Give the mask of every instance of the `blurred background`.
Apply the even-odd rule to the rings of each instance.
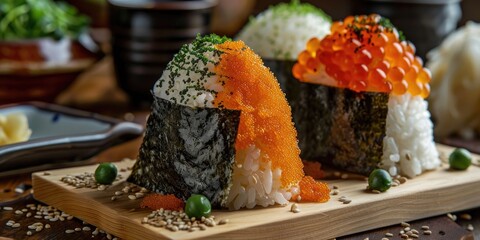
[[[17,5],[32,5],[41,10],[47,0],[5,0],[0,3],[0,33],[5,32],[0,40],[0,104],[31,100],[38,100],[57,103],[90,110],[112,105],[121,108],[148,107],[151,98],[149,90],[153,84],[160,76],[167,63],[183,44],[190,42],[198,34],[215,33],[232,37],[248,22],[249,16],[256,15],[274,4],[290,1],[272,0],[180,0],[176,1],[156,0],[131,1],[127,0],[63,0],[73,6],[68,14],[76,16],[72,20],[72,26],[80,28],[83,21],[87,24],[85,31],[59,46],[48,42],[48,38],[61,38],[64,33],[56,32],[43,36],[8,37],[10,29],[3,29],[2,26],[25,20],[26,10]],[[424,59],[427,51],[438,45],[451,32],[468,21],[480,21],[480,1],[472,0],[303,0],[322,9],[335,20],[340,20],[349,15],[376,12],[390,18],[394,24],[406,34],[407,38],[417,46],[417,53]],[[18,29],[16,30],[30,32],[41,24],[42,19],[37,12],[32,12],[30,22],[31,29]],[[54,60],[38,57],[43,52],[51,52]],[[62,0],[57,0],[56,4],[63,4]],[[62,57],[57,56],[63,56],[67,59],[62,64]]]

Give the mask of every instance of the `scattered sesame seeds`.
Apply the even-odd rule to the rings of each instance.
[[[207,218],[203,217],[199,220],[194,218],[190,218],[182,211],[173,211],[169,210],[159,209],[160,210],[153,211],[146,217],[144,217],[141,221],[142,224],[148,224],[155,227],[165,228],[171,231],[185,231],[192,232],[198,230],[205,230],[209,227],[213,227],[217,225],[223,225],[228,223],[230,221],[227,219],[222,219],[217,223],[215,220],[215,216],[211,216]]]
[[[7,211],[11,211],[14,209],[11,207],[3,207],[3,210]]]
[[[61,178],[60,180],[65,183],[76,188],[84,188],[97,189],[100,191],[106,190],[107,189],[109,185],[105,185],[99,184],[95,181],[94,173],[86,172],[85,173],[73,175],[68,175]],[[117,177],[115,181],[122,179],[122,175],[117,175]]]
[[[393,237],[394,235],[392,233],[388,232],[384,235],[387,237]]]

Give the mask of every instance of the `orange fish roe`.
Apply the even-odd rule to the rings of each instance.
[[[304,167],[304,171],[306,176],[310,176],[315,179],[321,179],[325,177],[325,173],[321,168],[321,163],[319,162],[307,161],[303,161]]]
[[[153,210],[157,210],[162,208],[165,210],[180,210],[184,209],[185,204],[184,201],[176,197],[172,194],[165,195],[161,194],[151,194],[146,196],[145,196],[140,204],[141,209],[142,208],[146,208],[147,207]]]
[[[299,184],[301,200],[303,202],[325,202],[329,200],[330,198],[330,190],[327,184],[325,183],[315,181],[311,176],[306,176],[301,180]]]
[[[220,107],[241,110],[240,121],[235,146],[237,151],[246,149],[252,145],[256,146],[261,152],[262,161],[271,161],[272,169],[278,168],[282,169],[281,180],[282,186],[287,188],[298,183],[303,176],[303,165],[299,156],[300,152],[297,142],[297,134],[291,118],[291,110],[287,102],[286,98],[274,76],[264,65],[260,57],[256,54],[241,41],[228,41],[215,47],[223,52],[220,62],[214,69],[220,81],[224,83],[224,90],[216,95],[215,104]]]
[[[333,23],[331,27],[331,34],[320,40],[314,37],[307,43],[306,50],[299,54],[298,59],[292,70],[295,77],[302,81],[319,83],[344,88],[348,88],[354,91],[391,92],[397,95],[401,95],[407,92],[414,96],[419,95],[425,99],[430,93],[429,83],[431,78],[429,70],[422,67],[423,63],[421,59],[415,56],[415,48],[411,43],[404,41],[390,21],[376,14],[371,15],[350,16],[341,21]],[[333,83],[317,76],[323,72],[334,79]]]

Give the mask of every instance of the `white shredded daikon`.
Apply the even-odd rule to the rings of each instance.
[[[428,61],[427,67],[432,71],[431,94],[429,98],[431,112],[436,124],[435,129],[435,135],[441,138],[452,134],[457,133],[465,137],[473,137],[475,132],[480,132],[480,118],[478,117],[480,111],[480,24],[469,22],[466,26],[462,27],[445,39],[443,43],[437,48],[427,54]]]

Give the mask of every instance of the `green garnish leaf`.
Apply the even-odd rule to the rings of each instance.
[[[81,15],[74,7],[63,2],[55,2],[52,0],[3,0],[0,4],[0,40],[10,40],[29,39],[47,37],[58,39],[65,37],[69,37],[76,38],[85,31],[89,23],[89,19],[85,16]]]

